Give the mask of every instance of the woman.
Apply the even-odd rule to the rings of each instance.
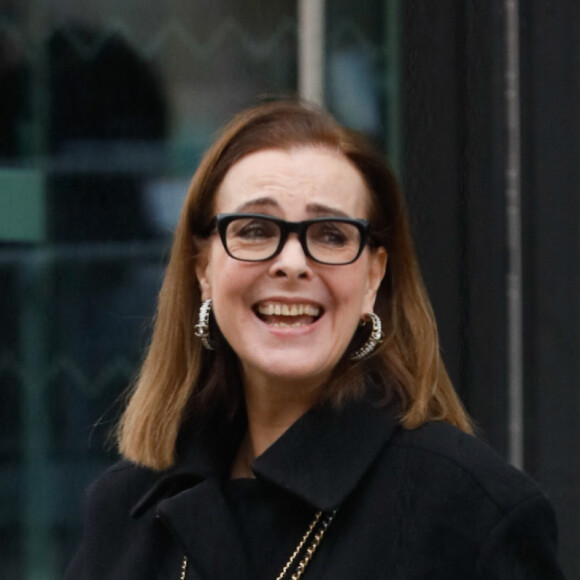
[[[536,485],[471,436],[471,423],[455,394],[440,357],[435,322],[417,266],[404,206],[394,175],[370,146],[318,109],[282,101],[242,112],[225,130],[206,155],[194,177],[177,229],[159,305],[152,343],[118,431],[120,450],[125,459],[108,471],[88,492],[85,538],[68,572],[68,579],[282,579],[303,577],[333,579],[562,579],[555,556],[555,521],[552,507]]]

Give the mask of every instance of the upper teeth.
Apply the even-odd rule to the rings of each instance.
[[[309,304],[291,304],[291,305],[283,303],[271,303],[267,304],[258,305],[258,312],[263,315],[268,315],[299,316],[303,315],[314,316],[318,316],[320,309],[319,307]]]

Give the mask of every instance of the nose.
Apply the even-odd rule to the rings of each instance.
[[[282,249],[279,254],[275,256],[269,270],[270,275],[278,277],[284,277],[298,279],[309,279],[312,275],[312,271],[309,262],[309,260],[305,254],[297,235],[293,233],[289,235]]]

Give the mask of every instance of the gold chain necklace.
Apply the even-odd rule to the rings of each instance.
[[[334,518],[337,510],[334,510],[323,516],[323,511],[318,511],[294,551],[278,576],[275,580],[283,580],[288,577],[291,580],[298,580],[304,572],[314,553],[318,547],[323,537]],[[180,580],[186,580],[186,576],[188,564],[188,557],[184,555],[181,568]],[[291,576],[287,576],[295,561],[304,549],[304,556],[296,566],[294,572]],[[312,537],[308,547],[304,548],[306,543]],[[319,529],[314,533],[317,528]]]
[[[289,578],[292,580],[296,580],[302,576],[306,567],[320,543],[329,526],[334,518],[337,510],[333,510],[324,516],[322,511],[318,511],[303,537],[279,575],[275,580],[284,580],[293,564],[305,545],[309,538],[313,535],[309,545],[305,550],[304,556],[297,565],[294,572]],[[318,525],[318,531],[314,532]]]

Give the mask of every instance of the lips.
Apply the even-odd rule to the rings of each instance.
[[[270,325],[280,327],[296,327],[311,324],[320,318],[323,309],[319,306],[308,302],[298,302],[292,303],[272,301],[266,301],[258,304],[254,307],[255,314],[263,321]]]

